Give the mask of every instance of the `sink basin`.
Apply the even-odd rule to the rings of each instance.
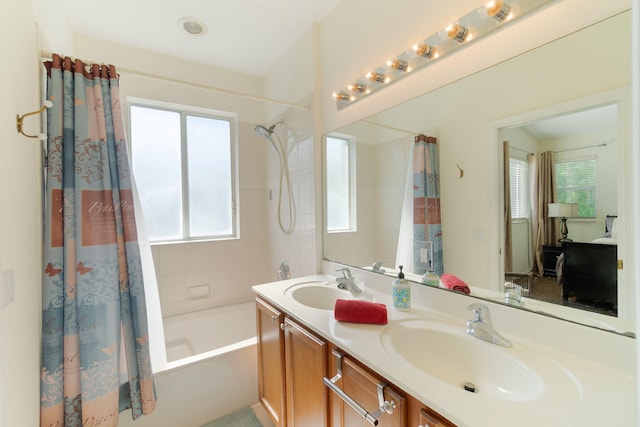
[[[314,282],[312,283],[305,283],[299,284],[287,290],[295,301],[306,306],[317,309],[326,310],[330,310],[334,309],[336,299],[353,299],[354,297],[351,292],[337,288],[336,282]]]
[[[382,334],[382,344],[386,351],[395,358],[403,359],[418,370],[445,383],[487,398],[511,401],[537,401],[543,399],[556,404],[570,404],[580,399],[580,389],[569,373],[551,359],[516,344],[508,348],[485,342],[466,334],[463,326],[434,321],[413,319],[389,324]]]

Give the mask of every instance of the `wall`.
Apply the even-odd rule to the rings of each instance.
[[[36,25],[37,18],[49,11],[50,24],[57,17],[59,23],[64,23],[64,17],[59,16],[60,1],[38,1],[15,2],[3,6],[5,16],[0,31],[0,50],[4,53],[3,77],[0,81],[0,91],[3,95],[3,101],[0,105],[0,137],[3,147],[3,154],[0,158],[0,198],[4,201],[0,213],[0,274],[7,272],[13,273],[14,301],[0,309],[0,426],[33,426],[39,423],[40,358],[42,246],[41,223],[42,200],[40,142],[16,134],[15,117],[38,109],[41,105],[39,81],[39,52],[41,46],[57,45],[70,47],[70,35],[63,30],[51,33]],[[32,116],[25,120],[25,130],[29,133],[39,133],[39,118]]]
[[[264,254],[270,261],[270,278],[275,279],[278,265],[285,260],[289,264],[292,277],[298,277],[319,272],[319,254],[317,250],[317,231],[316,200],[319,195],[316,189],[316,179],[319,172],[315,166],[318,147],[314,123],[314,82],[316,78],[316,42],[318,29],[317,25],[313,25],[297,40],[285,55],[264,78],[264,93],[267,98],[283,100],[285,104],[269,103],[265,104],[264,124],[269,125],[284,117],[285,127],[276,127],[277,136],[286,144],[292,189],[294,197],[296,226],[290,234],[283,233],[278,226],[278,210],[277,201],[279,189],[280,167],[278,158],[270,148],[266,154],[267,185],[273,195],[267,206],[268,251]],[[284,194],[281,209],[283,225],[288,225],[288,209]],[[262,145],[270,145],[267,141]]]

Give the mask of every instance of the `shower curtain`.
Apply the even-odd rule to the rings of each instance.
[[[133,191],[119,99],[118,77],[114,66],[89,65],[53,54],[52,60],[45,63],[47,71],[47,96],[54,106],[48,110],[48,148],[44,237],[41,393],[41,426],[92,426],[109,427],[118,425],[119,412],[130,408],[134,419],[154,411],[156,400],[149,351],[149,339],[142,268],[135,219]]]
[[[440,201],[440,189],[437,139],[433,137],[428,137],[422,134],[415,137],[414,141],[413,166],[414,177],[413,184],[413,236],[414,260],[413,273],[422,274],[431,269],[439,275],[444,273],[442,254],[442,235]]]

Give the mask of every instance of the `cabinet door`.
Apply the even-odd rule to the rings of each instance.
[[[285,388],[284,365],[284,341],[280,325],[285,317],[277,310],[260,299],[256,299],[256,322],[257,340],[259,400],[262,405],[277,427],[285,427]]]
[[[384,384],[385,381],[365,368],[356,361],[347,356],[342,358],[342,377],[336,383],[340,389],[367,411],[372,414],[376,412],[380,406],[378,395],[378,384]],[[331,427],[371,427],[372,424],[332,392],[330,395],[331,421]],[[395,403],[395,407],[392,414],[384,413],[377,417],[379,427],[406,427],[406,398],[402,393],[390,386],[385,386],[383,390],[384,400]],[[335,357],[331,356],[331,376],[338,369]]]
[[[420,412],[420,427],[455,427],[455,426],[435,412],[427,408],[423,408]]]
[[[408,427],[457,427],[445,418],[411,396],[408,396]]]
[[[287,397],[286,401],[287,413],[287,427],[319,427],[327,425],[327,391],[323,383],[323,378],[326,374],[326,352],[327,344],[290,319],[286,318],[284,324],[286,372],[286,381]]]

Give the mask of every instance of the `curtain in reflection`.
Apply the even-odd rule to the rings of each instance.
[[[547,151],[539,154],[538,158],[533,169],[535,186],[531,194],[536,198],[532,201],[534,224],[535,235],[534,240],[534,250],[536,273],[543,274],[543,245],[552,244],[556,244],[555,240],[556,234],[556,225],[555,218],[548,218],[548,203],[554,203],[557,198],[557,189],[556,184],[554,155],[552,151]]]
[[[114,66],[87,65],[81,61],[55,55],[47,63],[47,97],[54,105],[48,112],[48,161],[47,166],[42,321],[41,426],[73,427],[78,426],[118,426],[119,411],[131,408],[133,419],[153,411],[156,401],[150,360],[148,327],[141,259],[134,210],[133,190],[119,98],[118,77]]]
[[[415,137],[413,155],[413,170],[414,174],[413,187],[413,249],[414,273],[421,275],[431,269],[441,276],[444,272],[442,253],[442,237],[438,151],[437,139],[433,137],[428,137],[422,134]]]
[[[505,240],[504,265],[504,272],[513,272],[512,237],[511,188],[510,169],[510,162],[509,141],[503,141],[503,173],[504,205],[504,236]]]

